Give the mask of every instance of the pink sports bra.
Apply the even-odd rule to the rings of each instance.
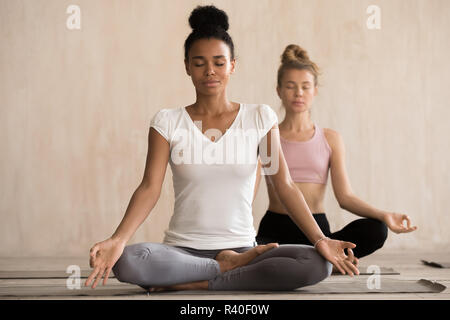
[[[330,163],[331,149],[321,128],[314,124],[315,128],[313,137],[307,141],[292,141],[284,139],[280,136],[281,147],[289,169],[291,177],[294,182],[304,182],[326,184],[328,176],[328,171]]]

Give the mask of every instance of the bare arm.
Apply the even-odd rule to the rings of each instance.
[[[92,288],[95,288],[104,275],[104,279],[103,284],[105,285],[111,271],[113,267],[122,254],[126,244],[151,211],[159,198],[162,185],[164,179],[169,157],[169,143],[154,129],[150,128],[148,138],[148,151],[144,175],[142,181],[133,194],[124,216],[117,229],[111,237],[101,242],[95,244],[90,250],[90,265],[93,270],[85,282],[85,286],[89,286],[93,280]]]
[[[281,148],[279,135],[278,124],[275,124],[263,140],[258,148],[258,152],[261,152],[261,164],[265,174],[273,185],[278,196],[293,222],[302,230],[305,235],[315,248],[324,258],[330,262],[343,274],[347,273],[351,276],[359,273],[358,269],[353,265],[353,253],[351,249],[357,246],[353,243],[344,241],[329,239],[323,233],[313,217],[301,192],[292,180]],[[344,249],[348,248],[349,256],[346,255]]]
[[[294,222],[303,232],[312,244],[325,236],[313,217],[309,208],[301,192],[291,178],[281,147],[280,142],[278,125],[274,125],[267,135],[262,141],[259,148],[262,166],[265,174],[274,188],[281,202],[291,218]],[[278,161],[278,170],[276,170],[276,161]],[[269,158],[275,160],[269,162]]]
[[[143,178],[140,184],[133,194],[130,201],[124,216],[121,222],[111,238],[115,239],[124,243],[128,242],[137,229],[143,222],[149,214],[159,199],[160,194],[166,171],[169,155],[169,143],[154,129],[150,127],[148,138],[148,150],[145,169]]]
[[[330,173],[334,194],[341,208],[360,216],[376,219],[383,221],[386,214],[386,212],[378,209],[368,204],[357,197],[354,193],[350,184],[345,164],[345,148],[343,140],[339,133],[333,130],[327,129],[326,134],[327,139],[332,151],[330,162]]]
[[[257,168],[256,177],[255,186],[254,190],[254,194],[252,202],[253,203],[256,197],[256,196],[259,186],[261,178],[261,163],[259,157],[258,158]]]
[[[411,226],[411,220],[408,215],[401,213],[390,212],[378,209],[368,204],[357,197],[352,190],[345,166],[345,147],[342,137],[335,131],[326,128],[325,134],[330,146],[332,150],[332,154],[330,162],[330,172],[334,193],[338,202],[340,207],[359,216],[376,219],[382,221],[395,233],[404,233],[411,232],[417,229],[417,226]],[[402,223],[405,221],[407,222],[407,227]]]

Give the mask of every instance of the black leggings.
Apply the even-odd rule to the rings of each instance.
[[[357,245],[353,250],[355,257],[360,258],[366,256],[372,253],[383,246],[388,234],[388,230],[385,224],[379,220],[367,218],[362,218],[351,222],[339,231],[332,233],[327,219],[325,213],[312,214],[324,234],[332,239],[352,242]],[[260,222],[258,233],[256,239],[258,244],[263,244],[273,242],[277,242],[280,244],[303,244],[312,245],[301,230],[297,226],[287,214],[282,214],[274,212],[268,210]]]

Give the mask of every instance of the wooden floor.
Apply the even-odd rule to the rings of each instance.
[[[383,248],[374,254],[361,259],[360,263],[365,266],[372,265],[394,268],[401,275],[382,275],[382,277],[413,281],[423,279],[435,281],[447,287],[444,291],[437,293],[373,293],[351,294],[302,294],[282,293],[260,294],[244,293],[237,295],[217,293],[213,294],[204,293],[195,295],[178,293],[171,295],[153,295],[109,296],[44,296],[0,297],[4,300],[39,299],[51,300],[56,299],[60,300],[105,299],[109,300],[116,299],[132,299],[185,300],[207,300],[211,299],[218,300],[224,299],[229,300],[306,300],[323,300],[327,299],[338,300],[379,300],[420,300],[425,299],[442,300],[450,300],[450,269],[443,269],[426,266],[420,262],[421,259],[445,262],[450,262],[450,250],[437,252],[423,251],[396,251]],[[8,258],[2,257],[0,261],[0,271],[23,270],[65,270],[70,265],[78,265],[82,269],[89,269],[88,257],[62,258]],[[27,285],[42,286],[54,284],[65,283],[67,279],[0,279],[0,286],[4,289]],[[353,281],[349,276],[333,275],[323,281]],[[117,279],[110,279],[108,283],[118,283]],[[360,276],[362,281],[366,281],[368,276]],[[81,279],[81,283],[84,283],[85,279]]]

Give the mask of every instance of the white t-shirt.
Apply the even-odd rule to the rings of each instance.
[[[241,103],[239,111],[233,123],[223,135],[218,129],[210,130],[202,134],[201,121],[194,123],[184,107],[172,109],[162,109],[153,116],[150,126],[156,129],[170,144],[170,153],[169,162],[172,170],[175,199],[174,211],[164,238],[164,243],[169,245],[189,247],[197,249],[221,249],[254,245],[256,233],[253,225],[252,204],[257,168],[257,155],[259,143],[278,120],[276,113],[266,104],[245,104]],[[214,141],[207,137],[212,135],[216,136]]]

